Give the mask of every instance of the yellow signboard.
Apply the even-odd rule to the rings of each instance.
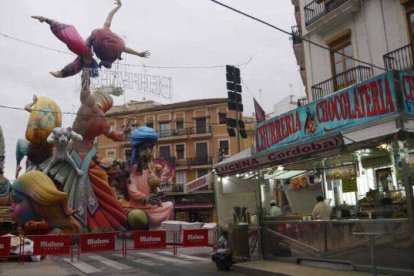
[[[342,180],[342,192],[345,193],[350,192],[354,192],[358,190],[357,187],[357,182],[356,177],[352,177],[350,178],[346,178]]]

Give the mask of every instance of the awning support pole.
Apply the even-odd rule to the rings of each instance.
[[[403,180],[403,183],[406,195],[407,211],[408,220],[410,229],[410,237],[413,244],[414,242],[414,203],[412,183],[412,178],[409,165],[407,161],[408,157],[408,152],[403,141],[398,141],[398,148],[400,157]]]

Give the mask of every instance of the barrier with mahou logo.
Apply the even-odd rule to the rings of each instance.
[[[70,255],[72,263],[75,255],[79,261],[81,253],[91,253],[107,251],[122,251],[122,258],[127,258],[127,251],[132,250],[165,249],[169,247],[173,249],[173,254],[177,256],[177,249],[179,246],[184,247],[206,247],[211,246],[215,251],[217,243],[217,236],[216,229],[195,229],[191,230],[183,230],[181,234],[182,236],[182,242],[178,238],[179,233],[175,231],[172,233],[173,237],[173,242],[167,243],[167,230],[139,231],[130,231],[99,233],[93,233],[69,235],[31,235],[23,238],[17,237],[13,239],[19,239],[18,252],[11,254],[12,237],[0,237],[0,257],[19,257],[20,262],[24,263],[25,258],[29,256],[39,256],[56,255]],[[133,246],[128,245],[127,239],[133,238]],[[211,237],[214,238],[211,244]]]
[[[0,257],[8,257],[10,256],[11,242],[11,237],[0,237]]]

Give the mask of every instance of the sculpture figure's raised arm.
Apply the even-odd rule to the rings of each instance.
[[[104,23],[104,28],[110,29],[111,24],[114,14],[121,8],[122,4],[120,0],[116,0],[115,3],[117,6],[109,12],[109,13]]]
[[[95,103],[95,101],[90,91],[90,75],[89,70],[91,69],[85,68],[84,68],[82,72],[81,80],[82,78],[81,85],[81,89],[80,100],[82,104],[92,107]]]

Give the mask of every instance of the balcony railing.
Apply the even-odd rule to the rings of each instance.
[[[190,165],[193,166],[211,165],[212,165],[212,157],[210,156],[197,156],[192,158],[191,158],[188,160]]]
[[[298,107],[303,106],[309,103],[309,99],[307,98],[299,98],[297,101],[297,105]]]
[[[301,44],[302,42],[302,36],[300,28],[300,26],[296,25],[291,27],[292,33],[292,41],[294,45]]]
[[[334,93],[335,92],[355,84],[363,81],[367,80],[372,77],[373,73],[372,68],[363,66],[358,66],[353,68],[335,76],[332,78],[315,85],[311,87],[312,91],[312,97],[313,101],[323,97]]]
[[[159,133],[159,137],[161,138],[177,136],[185,136],[189,134],[189,129],[185,128],[180,128],[182,129],[170,129],[160,130]]]
[[[386,54],[383,57],[385,68],[388,70],[394,70],[413,71],[414,67],[413,57],[414,51],[414,44],[409,44]]]
[[[309,4],[304,7],[304,12],[305,26],[309,26],[310,25],[324,16],[330,12],[334,10],[343,4],[352,0],[334,0],[326,1],[320,0],[316,0],[309,3]]]
[[[176,159],[176,166],[179,167],[185,167],[189,166],[189,162],[188,159]]]
[[[208,124],[204,125],[200,125],[195,127],[196,128],[191,128],[191,130],[190,134],[211,134],[212,130],[211,129],[211,125],[207,125]]]

